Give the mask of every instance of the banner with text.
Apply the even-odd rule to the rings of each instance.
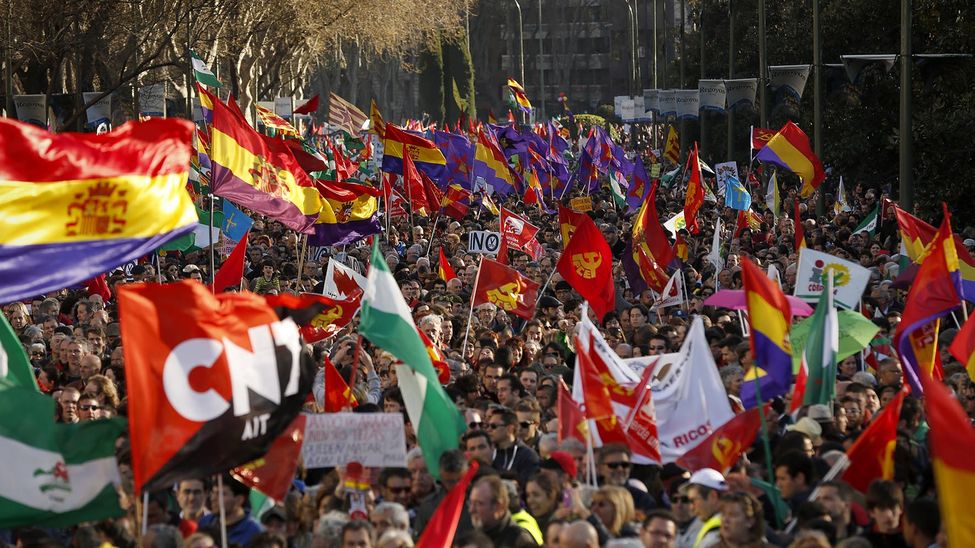
[[[399,413],[327,413],[323,414],[307,414],[307,420],[302,454],[306,468],[318,468],[342,466],[354,461],[366,467],[406,467],[406,450],[403,415]]]

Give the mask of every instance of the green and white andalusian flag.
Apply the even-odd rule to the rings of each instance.
[[[833,276],[831,271],[811,320],[812,324],[806,344],[804,355],[808,375],[806,383],[803,403],[807,405],[818,404],[830,404],[835,397],[835,389],[837,373],[837,355],[839,351],[839,329],[838,314],[834,305],[833,292]]]
[[[379,249],[378,238],[374,244],[361,309],[360,333],[376,345],[391,353],[403,363],[397,365],[398,383],[412,424],[429,471],[435,478],[439,478],[439,459],[442,452],[459,447],[459,438],[466,426],[460,412],[441,386],[427,350],[418,333],[409,308]]]
[[[0,529],[22,526],[65,527],[86,521],[95,521],[123,515],[115,487],[120,481],[115,453],[115,441],[126,429],[125,419],[116,418],[71,424],[54,423],[55,402],[49,397],[29,388],[8,386],[0,390],[0,453],[3,465],[0,474]]]
[[[853,231],[854,235],[863,232],[867,232],[870,237],[873,237],[877,229],[880,206],[878,205],[874,210],[869,213]]]
[[[201,84],[210,87],[222,87],[222,85],[206,63],[197,53],[190,49],[190,55],[195,79]]]
[[[25,351],[13,329],[4,316],[0,313],[0,381],[13,385],[38,390],[33,368]]]

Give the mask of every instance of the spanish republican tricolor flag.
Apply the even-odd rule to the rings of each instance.
[[[521,109],[526,112],[530,112],[532,109],[532,105],[528,99],[524,89],[517,81],[510,77],[507,80],[506,84],[510,89],[515,98],[516,101]]]
[[[77,284],[155,250],[163,244],[192,231],[199,221],[186,187],[192,146],[193,124],[185,120],[153,118],[143,122],[130,122],[107,134],[52,134],[43,129],[0,117],[0,255],[0,302],[12,302]]]
[[[933,226],[903,210],[895,205],[891,205],[894,209],[896,218],[900,231],[902,241],[909,257],[913,262],[920,264],[928,252],[928,247],[938,230]],[[975,260],[964,245],[958,235],[954,234],[955,247],[959,262],[959,270],[961,274],[962,282],[961,292],[963,298],[971,302],[975,302]]]
[[[938,498],[944,525],[952,546],[975,546],[975,516],[965,509],[970,506],[971,495],[975,490],[975,460],[971,459],[975,451],[975,431],[966,413],[944,385],[924,375],[921,380],[925,390],[924,401],[927,420],[931,428],[929,435]]]
[[[781,289],[762,270],[746,258],[742,263],[742,276],[749,319],[751,349],[755,363],[745,376],[745,383],[742,388],[741,397],[746,408],[756,407],[761,401],[767,401],[788,392],[792,378],[792,366],[790,332],[792,314],[790,306]]]
[[[409,155],[417,169],[427,174],[431,179],[438,181],[443,177],[446,170],[446,160],[442,152],[433,142],[418,135],[400,128],[388,122],[384,127],[384,153],[381,168],[383,172],[404,175],[404,153]]]
[[[797,125],[789,121],[768,142],[755,156],[757,160],[778,165],[796,174],[802,180],[801,197],[805,198],[810,196],[821,184],[825,178],[825,174],[821,161],[813,152],[808,137]]]

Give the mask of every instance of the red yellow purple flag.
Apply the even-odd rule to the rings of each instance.
[[[975,378],[975,317],[971,317],[965,323],[955,337],[948,351],[965,367],[968,373],[971,378]]]
[[[698,147],[696,142],[688,158],[688,164],[690,173],[685,200],[684,209],[686,227],[691,234],[697,234],[701,231],[697,221],[697,213],[704,202],[704,193],[703,182],[698,154]]]
[[[930,427],[929,440],[938,497],[943,523],[952,546],[975,546],[975,516],[964,509],[969,507],[972,494],[975,490],[975,460],[971,459],[975,452],[975,431],[968,416],[947,387],[923,375],[921,381],[925,389],[924,401],[927,420]]]
[[[742,276],[749,318],[751,350],[755,363],[745,376],[745,382],[741,391],[741,397],[746,408],[755,407],[762,402],[787,393],[792,381],[792,366],[790,332],[792,315],[790,305],[779,286],[747,257],[742,263]]]

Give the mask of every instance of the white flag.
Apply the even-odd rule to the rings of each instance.
[[[354,282],[360,289],[365,290],[367,279],[353,269],[341,263],[330,257],[326,270],[324,286],[324,295],[331,298],[346,300],[350,298],[349,293],[355,291],[350,282]],[[338,280],[335,278],[338,274]]]
[[[848,204],[846,197],[846,193],[842,176],[841,175],[837,192],[836,200],[834,204],[834,211],[837,215],[842,212],[847,212],[852,211],[851,207]]]
[[[679,352],[660,356],[651,378],[651,389],[656,415],[662,463],[674,462],[688,451],[696,447],[713,431],[735,417],[705,336],[703,322],[700,317],[696,317]],[[656,356],[625,360],[626,365],[641,370],[656,358]]]
[[[655,301],[653,306],[660,309],[668,307],[682,304],[684,301],[683,297],[684,293],[682,271],[678,270],[672,275],[661,294],[655,294]]]
[[[722,226],[722,222],[719,217],[715,226],[711,252],[705,257],[715,268],[718,273],[724,268],[724,261],[720,254],[720,238]]]

